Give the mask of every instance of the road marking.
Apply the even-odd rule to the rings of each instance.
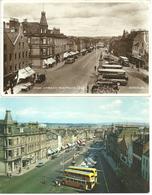
[[[103,168],[102,163],[101,163],[101,169],[103,174],[104,180],[106,186],[106,189],[109,194],[109,187],[108,187],[108,184],[105,176]],[[100,161],[101,162],[101,161]]]

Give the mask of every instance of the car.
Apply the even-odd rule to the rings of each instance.
[[[32,85],[33,84],[29,82],[24,84],[21,86],[21,91],[27,91],[31,89]]]
[[[46,79],[46,78],[45,74],[38,74],[37,76],[36,83],[41,83],[45,81]]]
[[[74,57],[70,57],[65,60],[65,64],[70,64],[75,62],[75,58]]]
[[[44,166],[44,162],[39,162],[36,166],[36,167],[40,167]]]
[[[118,62],[124,66],[129,67],[129,59],[127,57],[123,56],[119,56],[119,58]]]

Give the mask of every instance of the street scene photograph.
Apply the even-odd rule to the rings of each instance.
[[[106,1],[83,1],[79,0],[71,2],[67,1],[48,2],[44,0],[40,2],[36,1],[6,1],[2,0],[3,25],[3,76],[3,87],[2,91],[3,95],[12,94],[149,94],[149,17],[150,0],[114,1],[110,0]]]
[[[25,97],[1,97],[0,106],[0,193],[96,193],[149,193],[149,181],[149,160],[149,99],[146,97],[114,97]],[[43,107],[39,103],[43,102]]]

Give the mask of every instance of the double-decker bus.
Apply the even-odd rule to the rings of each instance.
[[[71,169],[83,171],[91,173],[93,173],[95,178],[95,182],[97,183],[97,172],[96,168],[84,167],[74,166],[70,166],[67,168]]]
[[[92,190],[96,184],[95,179],[94,173],[88,172],[87,171],[71,169],[68,168],[64,170],[63,183],[65,185],[84,190]]]

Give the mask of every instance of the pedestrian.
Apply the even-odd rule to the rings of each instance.
[[[94,70],[96,71],[96,66],[94,66]]]
[[[13,87],[11,87],[11,94],[14,94]]]
[[[117,83],[116,86],[115,84],[113,88],[115,92],[117,94],[119,90],[119,87]]]
[[[89,86],[87,84],[87,93],[89,93]]]

